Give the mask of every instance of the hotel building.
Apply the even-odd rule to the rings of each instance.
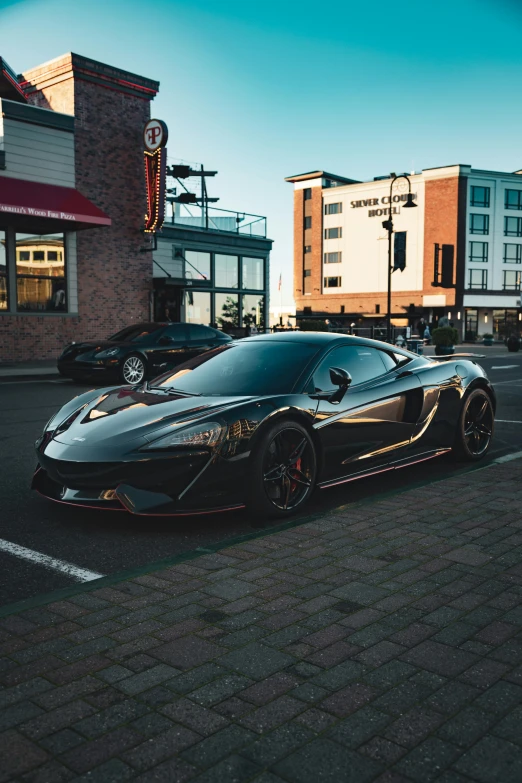
[[[392,324],[415,327],[421,318],[435,324],[444,314],[458,328],[462,339],[471,339],[491,331],[498,340],[522,328],[521,287],[522,257],[522,171],[508,173],[475,169],[467,164],[428,169],[409,175],[416,209],[403,209],[409,185],[404,178],[397,180],[393,189],[391,206],[396,243],[398,232],[406,248],[406,267],[392,274]],[[391,177],[379,177],[363,183],[319,170],[286,178],[294,185],[294,288],[297,318],[329,319],[348,325],[355,322],[358,327],[384,324],[387,310],[388,233],[382,224],[389,217]]]

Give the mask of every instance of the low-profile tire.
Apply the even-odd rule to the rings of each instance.
[[[138,354],[130,354],[122,361],[119,373],[120,379],[124,384],[131,385],[136,385],[144,381],[146,373],[146,367],[145,360]]]
[[[456,433],[452,451],[454,458],[459,461],[473,462],[482,459],[486,454],[490,446],[494,431],[494,414],[492,401],[487,392],[482,389],[476,389],[464,398],[462,409],[458,420]]]
[[[317,458],[312,437],[304,426],[294,420],[280,420],[264,432],[255,447],[250,459],[247,507],[251,514],[259,518],[286,518],[296,513],[304,507],[314,489],[317,471]]]

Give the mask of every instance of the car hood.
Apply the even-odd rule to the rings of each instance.
[[[73,344],[67,347],[62,353],[60,358],[68,359],[69,360],[81,355],[90,354],[95,354],[104,350],[112,348],[121,348],[130,346],[132,344],[128,342],[103,340],[94,340]]]
[[[209,397],[191,397],[130,387],[105,390],[78,409],[71,411],[68,404],[69,423],[63,432],[59,425],[54,440],[65,445],[75,446],[83,443],[120,445],[136,439],[145,440],[153,433],[157,435],[158,431],[175,423],[190,422],[235,405],[239,405],[251,400],[249,396]],[[56,415],[55,421],[59,421],[60,417]]]

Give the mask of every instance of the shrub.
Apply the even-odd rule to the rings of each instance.
[[[297,323],[301,331],[312,331],[325,332],[329,331],[328,326],[324,321],[316,320],[304,320]]]
[[[493,339],[493,334],[491,333],[484,333],[482,336],[483,339]]]
[[[432,341],[434,345],[445,346],[455,346],[458,342],[458,331],[454,327],[446,326],[444,327],[439,327],[434,329],[432,333]]]

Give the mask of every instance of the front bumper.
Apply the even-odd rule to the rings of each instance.
[[[244,486],[244,481],[238,479],[238,466],[206,451],[176,452],[155,455],[145,460],[142,454],[126,461],[102,462],[80,462],[53,458],[46,453],[37,452],[39,463],[30,486],[40,494],[52,500],[76,506],[112,510],[125,510],[138,515],[162,515],[171,516],[208,513],[244,507],[244,500],[238,488]]]
[[[103,375],[107,374],[112,375],[116,375],[121,361],[117,358],[108,358],[104,360],[85,360],[81,361],[77,360],[68,361],[59,359],[57,362],[57,368],[60,374],[64,376],[73,378],[78,377]]]

